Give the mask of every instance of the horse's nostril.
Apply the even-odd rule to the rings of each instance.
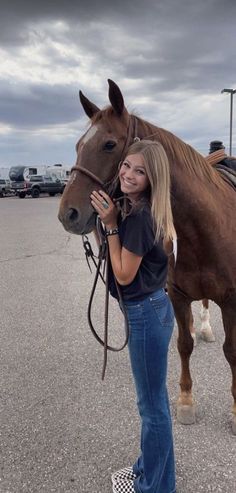
[[[70,222],[73,222],[77,220],[79,215],[78,211],[76,209],[72,208],[70,208],[67,214],[67,217]]]

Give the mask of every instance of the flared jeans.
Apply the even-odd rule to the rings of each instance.
[[[168,348],[174,325],[174,314],[170,299],[163,288],[141,301],[130,301],[124,302],[130,327],[129,350],[131,365],[137,396],[137,403],[141,421],[141,453],[133,468],[136,478],[134,482],[134,488],[136,493],[175,493],[175,469],[173,443],[172,427],[168,396],[166,383],[167,371]]]

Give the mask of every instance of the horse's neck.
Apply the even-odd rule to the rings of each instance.
[[[142,139],[146,138],[147,139],[154,140],[156,139],[154,138],[159,136],[159,128],[153,124],[146,121],[138,117],[135,117],[137,121],[137,133],[139,138]]]
[[[167,130],[166,130],[146,121],[136,117],[138,122],[138,135],[139,139],[156,140],[162,144],[166,152],[170,162],[170,166],[172,165],[172,161],[176,162],[177,158],[174,147],[173,142],[177,145],[181,142],[182,147],[187,149],[189,146],[181,140],[176,136]],[[178,164],[181,166],[181,163]]]
[[[210,221],[211,225],[217,221],[217,212],[219,205],[219,189],[216,188],[216,184],[207,177],[203,182],[198,173],[194,174],[188,168],[187,164],[190,147],[170,132],[138,118],[139,137],[154,140],[158,140],[164,147],[169,159],[172,185],[173,209],[174,216],[176,223],[181,231],[187,231],[191,228],[197,231],[201,231],[203,222]],[[181,147],[181,158],[179,153],[176,149]],[[196,162],[198,154],[196,152]],[[192,148],[191,153],[195,152]],[[198,167],[197,161],[195,166]]]

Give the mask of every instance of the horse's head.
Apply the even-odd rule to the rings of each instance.
[[[91,102],[80,91],[80,100],[84,110],[90,119],[91,125],[86,133],[81,137],[76,146],[77,154],[77,159],[76,164],[72,169],[71,175],[62,197],[58,216],[64,227],[68,231],[77,234],[83,234],[91,232],[95,225],[95,220],[96,216],[90,202],[90,195],[92,191],[101,189],[115,177],[119,162],[124,155],[130,142],[129,131],[131,119],[128,112],[125,107],[123,97],[119,88],[113,81],[108,80],[109,86],[109,99],[111,104],[108,108],[101,110]]]

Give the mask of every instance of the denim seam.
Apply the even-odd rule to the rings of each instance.
[[[145,359],[144,357],[145,364],[145,368],[146,376],[148,384],[148,391],[152,409],[153,414],[155,414],[155,408],[154,406],[152,392],[150,388],[150,381],[148,373],[147,365],[146,350],[146,341],[147,325],[146,316],[144,316],[144,329],[145,327],[144,334],[144,351]],[[156,419],[156,426],[155,433],[157,436],[159,444],[160,442],[160,433],[158,422]],[[160,464],[160,451],[158,451],[158,464]],[[151,301],[147,300],[147,303],[150,304],[150,302]]]

